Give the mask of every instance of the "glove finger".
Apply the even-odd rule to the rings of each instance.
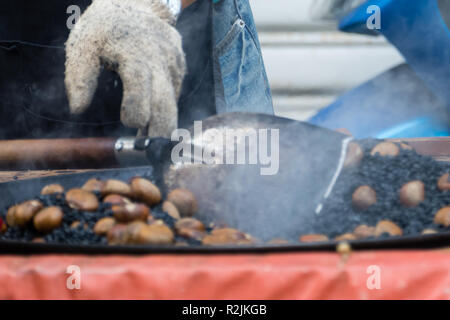
[[[90,39],[81,36],[82,32],[79,29],[75,28],[70,35],[66,45],[66,59],[65,82],[70,109],[72,113],[77,114],[81,113],[89,106],[91,102],[97,87],[97,81],[100,71],[100,60],[95,46]]]
[[[121,110],[121,120],[123,124],[129,127],[141,129],[146,128],[149,122],[151,109],[150,102],[151,88],[151,74],[144,64],[135,62],[128,64],[119,62],[119,67],[117,71],[121,78],[123,85],[123,96]]]
[[[174,86],[172,82],[169,78],[169,74],[166,72],[155,72],[152,74],[151,101],[151,115],[148,128],[148,136],[153,137],[159,137],[170,138],[173,131],[177,128],[178,122],[178,112],[176,88]]]

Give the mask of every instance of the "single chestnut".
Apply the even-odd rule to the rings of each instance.
[[[74,209],[85,211],[96,211],[99,206],[99,202],[97,198],[93,193],[86,191],[82,189],[70,189],[66,194],[65,199],[69,206]]]
[[[362,162],[364,155],[364,151],[362,147],[358,144],[354,142],[351,142],[348,144],[346,156],[344,163],[344,168],[348,168],[357,166]]]
[[[238,230],[231,228],[225,228],[223,229],[216,229],[211,232],[211,234],[205,236],[202,240],[202,245],[240,245],[251,244],[255,241],[248,235]]]
[[[439,210],[436,214],[434,219],[434,223],[448,227],[450,226],[450,205]]]
[[[318,234],[311,234],[307,235],[304,235],[299,238],[299,241],[302,242],[307,243],[320,242],[324,242],[329,240],[329,239],[326,235]]]
[[[370,186],[366,185],[357,188],[354,192],[352,196],[352,204],[353,208],[357,211],[365,211],[367,210],[377,202],[377,197],[376,193]]]
[[[385,156],[389,156],[394,157],[398,155],[400,151],[399,147],[394,143],[390,142],[382,142],[378,144],[372,149],[370,154],[373,156],[377,155],[377,154],[384,157]]]
[[[145,221],[147,220],[150,214],[150,210],[147,205],[141,204],[130,203],[122,206],[120,205],[115,205],[110,209],[114,212],[114,217],[118,222],[125,223],[131,222],[136,220]]]
[[[388,220],[384,220],[379,222],[376,226],[374,234],[377,238],[378,237],[386,233],[390,235],[391,236],[401,236],[403,233],[402,229],[396,224],[393,222]]]
[[[110,179],[106,181],[105,182],[101,190],[102,195],[105,196],[111,194],[118,194],[127,197],[131,197],[132,193],[131,191],[131,187],[126,183],[122,181],[114,179]]]
[[[146,179],[138,177],[136,177],[131,180],[130,186],[131,184],[131,192],[133,197],[145,203],[150,206],[153,206],[161,202],[162,197],[159,188],[150,181]]]
[[[111,195],[107,195],[103,200],[104,203],[108,203],[112,205],[124,205],[132,202],[130,199],[121,195],[115,194],[109,194]]]
[[[96,178],[92,178],[94,179],[90,179],[80,188],[82,189],[89,192],[101,192],[104,186],[105,182],[102,181]]]
[[[75,229],[79,227],[81,223],[79,220],[75,220],[77,221],[73,221],[70,225],[70,228],[73,229]]]
[[[447,191],[450,190],[450,175],[449,173],[445,173],[447,174],[442,175],[438,181],[437,185],[438,185],[439,190],[443,191]]]
[[[196,230],[202,232],[206,231],[205,225],[200,221],[196,219],[192,218],[183,218],[175,222],[175,229],[178,233],[179,230],[185,229],[189,229]]]
[[[185,189],[175,189],[170,192],[167,197],[167,200],[174,204],[182,217],[190,217],[194,215],[198,210],[197,200],[193,194],[189,190]]]
[[[41,191],[41,195],[49,195],[53,194],[64,193],[64,187],[63,187],[59,184],[52,184],[45,186]]]
[[[424,235],[434,234],[439,233],[436,230],[428,228],[429,229],[424,229],[421,234]]]
[[[407,183],[403,185],[399,192],[399,199],[402,205],[409,208],[415,207],[425,200],[426,193],[425,190],[425,186],[423,182],[418,180],[416,181],[412,181]]]
[[[375,227],[371,227],[366,225],[361,225],[355,228],[353,233],[357,239],[363,239],[376,236],[375,235]]]
[[[9,227],[13,227],[17,226],[15,219],[15,214],[17,206],[18,205],[14,205],[9,208],[6,215],[6,222]]]
[[[15,215],[14,222],[15,220],[15,225],[20,227],[24,227],[32,220],[36,213],[38,213],[44,207],[42,203],[40,201],[36,200],[30,200],[16,206],[15,211]]]
[[[117,224],[114,226],[108,231],[107,236],[108,244],[113,245],[121,245],[126,243],[128,238],[127,231],[127,225],[123,224]]]
[[[156,224],[146,225],[141,227],[138,232],[133,239],[133,243],[137,244],[156,245],[168,245],[174,243],[174,234],[171,229],[167,226],[163,224],[164,225]]]
[[[139,220],[137,220],[127,224],[126,231],[126,243],[131,244],[136,244],[139,242],[138,240],[141,229],[147,226],[148,225],[144,222]]]
[[[347,234],[343,234],[339,236],[335,237],[335,241],[347,241],[356,240],[357,238],[354,234],[350,233],[345,233]]]
[[[172,217],[172,218],[177,219],[177,220],[181,218],[180,214],[178,210],[174,204],[169,201],[164,201],[162,205],[162,210]]]
[[[74,229],[78,228],[81,224],[81,222],[77,220],[78,221],[73,221],[70,226],[70,228]],[[89,229],[89,225],[86,223],[84,223],[83,226],[83,230],[87,230]]]
[[[196,229],[184,228],[180,228],[182,229],[177,229],[177,234],[182,237],[188,239],[193,239],[198,241],[202,241],[202,240],[206,235],[206,233],[202,231],[194,230]]]
[[[403,142],[400,142],[400,145],[401,149],[411,151],[415,149],[407,143]]]
[[[115,225],[116,224],[116,220],[113,218],[109,217],[105,217],[97,221],[97,222],[95,225],[93,230],[95,234],[103,236],[107,234]]]
[[[44,209],[40,211],[34,216],[33,223],[35,228],[40,232],[46,233],[51,231],[59,227],[62,223],[63,217],[63,213],[60,207],[52,206],[54,207],[49,207]]]

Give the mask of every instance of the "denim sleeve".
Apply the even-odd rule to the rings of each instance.
[[[248,0],[229,0],[221,1],[214,5],[213,14],[213,46],[216,107],[218,113],[233,112],[240,111],[273,114],[272,98],[261,52],[260,45],[249,2]]]

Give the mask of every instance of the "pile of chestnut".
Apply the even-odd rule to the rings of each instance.
[[[335,238],[336,241],[357,240],[372,237],[379,237],[383,235],[396,236],[401,236],[403,233],[402,229],[395,223],[389,220],[381,220],[375,226],[361,225],[349,232],[341,235]],[[425,184],[421,181],[416,180],[405,183],[398,191],[397,197],[400,204],[406,208],[414,208],[421,204],[426,198]],[[368,210],[377,203],[377,192],[369,185],[361,185],[354,190],[352,196],[352,208],[357,212],[363,212]],[[382,142],[373,147],[370,153],[371,156],[394,157],[400,154],[400,149],[410,150],[413,149],[405,143]],[[355,142],[351,142],[348,147],[347,156],[344,163],[345,168],[357,166],[363,160],[364,154],[363,148]],[[434,224],[446,227],[450,227],[450,206],[446,206],[434,213]],[[450,189],[450,176],[447,172],[436,181],[437,189],[441,192],[448,192]],[[300,237],[300,241],[305,242],[327,241],[328,237],[321,234],[313,234]],[[437,233],[435,229],[424,229],[421,234],[430,234]]]
[[[172,190],[163,202],[161,190],[150,181],[141,177],[134,177],[128,183],[112,179],[104,181],[93,179],[89,180],[80,188],[71,189],[66,191],[63,186],[56,184],[46,186],[41,190],[41,195],[53,195],[63,198],[66,204],[72,209],[87,212],[96,212],[102,203],[109,206],[113,214],[99,219],[93,228],[93,232],[97,235],[106,237],[108,244],[115,245],[135,244],[140,245],[188,245],[190,239],[206,245],[217,245],[248,244],[253,243],[252,237],[235,229],[216,225],[206,227],[200,220],[192,217],[197,211],[197,202],[194,196],[189,190],[183,189]],[[30,200],[8,208],[6,216],[6,224],[0,221],[0,232],[5,232],[8,227],[26,228],[31,226],[43,236],[62,226],[64,214],[63,208],[56,206],[45,207],[40,200]],[[163,211],[175,221],[172,229],[162,220],[156,219],[152,214],[152,208],[162,202]],[[75,220],[70,227],[77,228],[81,222]],[[33,242],[44,242],[44,238],[35,238]],[[187,239],[184,243],[181,239]]]

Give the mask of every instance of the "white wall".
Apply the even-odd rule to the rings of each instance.
[[[338,32],[335,27],[335,23],[315,21],[311,15],[311,3],[317,0],[250,0],[258,29],[269,79],[273,91],[276,114],[302,120],[308,118],[321,108],[329,104],[341,93],[402,62],[403,59],[396,50],[381,37],[369,37]]]

